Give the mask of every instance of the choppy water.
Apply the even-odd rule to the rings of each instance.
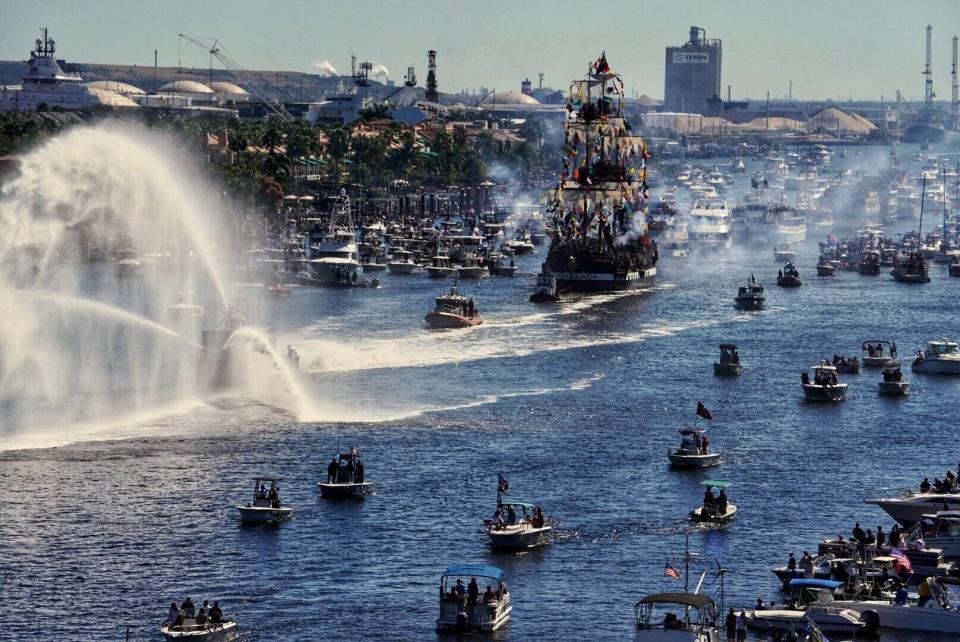
[[[384,276],[381,290],[298,290],[286,300],[268,301],[253,287],[246,292],[253,319],[274,327],[281,341],[299,347],[317,416],[299,425],[284,411],[229,396],[176,406],[177,412],[18,437],[19,446],[107,436],[119,439],[0,453],[0,585],[7,603],[0,613],[0,639],[124,639],[154,639],[171,600],[217,598],[255,640],[376,639],[433,639],[438,575],[448,563],[483,561],[504,567],[514,597],[513,618],[502,639],[568,639],[583,632],[602,640],[630,637],[634,603],[645,593],[677,586],[661,574],[666,560],[681,562],[685,514],[702,498],[701,478],[728,478],[738,518],[724,531],[694,531],[689,543],[706,570],[718,560],[733,570],[726,582],[727,605],[748,607],[760,596],[781,600],[771,568],[828,536],[849,532],[853,523],[890,526],[884,514],[862,499],[909,486],[957,465],[955,409],[960,379],[916,377],[911,398],[896,401],[877,397],[875,370],[847,377],[851,398],[838,405],[809,405],[800,400],[799,370],[825,356],[856,353],[864,339],[892,338],[905,356],[933,337],[956,335],[958,279],[949,280],[945,266],[933,266],[933,283],[916,287],[848,272],[826,280],[815,276],[817,234],[812,228],[798,260],[805,286],[795,290],[777,289],[771,252],[738,252],[701,259],[663,259],[658,284],[649,291],[568,301],[557,308],[526,303],[542,255],[522,258],[518,277],[462,284],[477,301],[488,323],[463,332],[428,332],[421,317],[444,285],[421,276]],[[558,542],[524,555],[492,555],[479,525],[492,511],[499,469],[508,477],[515,495],[537,500],[560,521]],[[361,447],[377,493],[361,504],[321,503],[314,488],[339,441]],[[670,471],[665,455],[700,399],[713,411],[712,442],[728,461],[707,474]],[[294,520],[275,529],[240,527],[231,505],[247,500],[250,476],[259,472],[281,473],[284,500],[298,509]],[[736,287],[751,273],[769,286],[766,311],[742,314],[731,306]],[[738,342],[746,371],[737,379],[714,378],[711,365],[721,342]],[[884,641],[922,640],[884,633]],[[719,590],[709,574],[703,590]]]

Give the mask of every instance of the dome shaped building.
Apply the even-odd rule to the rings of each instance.
[[[225,102],[229,101],[238,102],[246,102],[252,99],[250,94],[245,89],[234,83],[223,81],[214,81],[208,85],[215,93],[219,102]]]
[[[215,102],[216,96],[214,90],[200,82],[189,80],[177,80],[164,85],[158,90],[158,94],[173,95],[189,98],[195,102]]]

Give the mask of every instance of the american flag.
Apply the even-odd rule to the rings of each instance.
[[[906,570],[908,572],[912,572],[912,565],[909,559],[901,549],[897,548],[891,548],[890,556],[896,558],[895,564]]]
[[[670,577],[676,580],[681,580],[681,575],[679,571],[669,563],[666,563],[664,571],[664,576]]]

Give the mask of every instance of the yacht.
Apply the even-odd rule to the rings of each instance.
[[[960,374],[960,350],[957,343],[946,338],[929,341],[925,350],[919,351],[912,365],[912,369],[916,372],[939,374]]]
[[[698,245],[705,247],[719,249],[728,249],[731,245],[731,219],[727,206],[726,201],[720,198],[700,198],[695,203],[688,217],[688,231],[689,239]]]
[[[757,245],[787,246],[802,243],[806,238],[806,223],[804,218],[783,202],[772,202],[756,193],[752,193],[743,198],[732,211],[736,237],[747,243]]]
[[[905,526],[909,526],[921,520],[926,515],[943,510],[955,511],[960,510],[960,494],[942,493],[910,493],[899,497],[878,498],[865,500],[865,503],[877,505],[899,523]]]
[[[0,111],[35,111],[40,105],[67,110],[87,109],[101,106],[124,107],[137,107],[136,103],[112,91],[97,89],[86,85],[79,74],[64,72],[55,56],[56,44],[44,27],[42,31],[43,37],[35,41],[35,49],[30,52],[26,73],[19,88],[0,86]]]
[[[926,546],[941,550],[945,558],[960,558],[960,511],[952,510],[950,511],[938,511],[934,513],[924,515],[922,519],[927,520],[932,524],[922,538]]]
[[[512,611],[511,596],[504,581],[504,572],[496,567],[480,564],[450,565],[440,577],[440,612],[436,624],[437,632],[468,633],[473,631],[490,632],[503,628],[509,622]],[[480,591],[475,603],[470,605],[466,587],[471,579],[478,580],[478,586],[496,586],[490,595]]]
[[[359,252],[352,220],[350,200],[345,189],[341,189],[339,196],[332,198],[332,207],[326,228],[322,230],[316,230],[307,235],[306,262],[314,278],[329,284],[356,284],[362,267],[359,258]]]
[[[449,278],[457,275],[457,269],[453,265],[450,257],[444,254],[438,254],[432,257],[430,265],[426,266],[426,271],[429,278]]]

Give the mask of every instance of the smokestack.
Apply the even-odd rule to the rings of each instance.
[[[731,86],[732,85],[728,84],[727,99],[727,103],[731,102]]]
[[[434,102],[439,102],[436,72],[436,56],[437,52],[434,50],[428,50],[428,71],[426,85],[426,92],[425,97],[427,101]]]

